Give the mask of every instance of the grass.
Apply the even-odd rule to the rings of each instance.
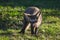
[[[55,10],[55,9],[42,9],[42,13],[44,13],[42,14],[43,15],[43,21],[42,21],[42,25],[39,27],[39,34],[38,34],[38,37],[35,37],[35,36],[31,36],[30,31],[26,31],[25,35],[22,35],[22,34],[17,33],[20,31],[22,25],[20,25],[21,23],[19,23],[19,20],[22,20],[23,19],[23,12],[18,11],[20,7],[15,7],[16,8],[8,7],[9,10],[7,12],[6,10],[4,11],[4,10],[2,10],[2,8],[5,8],[5,7],[2,7],[1,10],[2,10],[0,13],[2,13],[2,22],[4,22],[5,26],[6,26],[6,30],[4,29],[3,30],[2,29],[0,30],[0,38],[1,40],[60,40],[59,36],[60,37],[60,17],[59,14],[60,14],[60,11],[59,10]],[[21,8],[24,12],[25,8]],[[7,15],[7,14],[9,14]],[[3,11],[3,12],[2,12]],[[10,11],[11,11],[11,12]],[[6,16],[5,15],[6,15]],[[8,16],[9,15],[9,16]],[[5,23],[6,23],[6,24]]]
[[[50,0],[52,1],[47,0],[47,1],[40,0],[36,1],[37,0],[33,1],[35,0],[27,1],[29,0],[25,1],[24,0],[20,1],[15,0],[11,1],[13,0],[6,2],[7,1],[3,1],[1,0],[0,3],[0,40],[60,40],[60,10],[59,9],[60,5],[59,7],[60,2],[55,0],[55,1]],[[30,29],[25,32],[27,33],[23,34],[25,35],[18,33],[21,29],[22,25],[22,21],[20,20],[23,20],[23,14],[26,8],[30,6],[32,6],[32,5],[36,6],[40,8],[41,8],[43,19],[42,24],[39,28],[39,30],[38,37],[34,36],[35,35],[32,36],[30,32]],[[23,4],[23,2],[24,2],[24,3]],[[4,4],[5,4],[5,5],[4,6]]]

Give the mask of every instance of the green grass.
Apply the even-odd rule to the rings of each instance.
[[[25,7],[21,8],[23,10],[21,13],[19,10],[20,7],[15,7],[15,8],[13,8],[8,6],[8,12],[5,7],[0,7],[2,11],[0,13],[2,13],[2,20],[1,21],[4,22],[4,25],[5,25],[6,29],[3,29],[3,28],[0,30],[0,38],[1,40],[45,40],[48,39],[48,40],[60,40],[59,36],[60,37],[60,16],[59,15],[60,14],[60,11],[59,10],[55,10],[55,9],[45,9],[43,8],[43,9],[41,8],[42,11],[42,15],[43,15],[43,21],[42,21],[42,25],[39,27],[39,34],[38,34],[38,37],[35,37],[35,36],[31,36],[31,34],[30,31],[27,30],[26,32],[25,35],[23,35],[18,33],[20,30],[22,26],[22,25],[20,25],[21,23],[18,22],[23,19],[23,12],[25,10]],[[5,8],[4,10],[2,10],[2,8]],[[2,12],[2,11],[4,11]],[[10,11],[12,11],[10,12]],[[3,27],[4,27],[4,26]]]
[[[0,36],[0,40],[9,40],[9,37],[7,36]]]

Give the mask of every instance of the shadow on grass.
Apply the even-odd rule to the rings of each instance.
[[[7,36],[12,35],[12,33],[8,32],[10,33],[0,33],[0,36],[6,35]]]
[[[36,6],[40,8],[41,6],[41,8],[45,8],[56,9],[60,9],[60,0],[56,1],[57,0],[50,0],[52,1],[46,0],[21,0],[23,1],[19,0],[0,0],[0,5],[5,6],[12,6],[10,7],[22,6],[27,7],[32,6]]]

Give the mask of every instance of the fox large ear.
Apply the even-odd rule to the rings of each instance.
[[[30,14],[24,13],[24,15],[29,16],[30,16]]]

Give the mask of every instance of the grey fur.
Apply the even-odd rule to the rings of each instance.
[[[25,33],[25,29],[28,29],[31,25],[31,34],[37,34],[37,31],[39,30],[37,30],[39,26],[40,24],[41,26],[42,20],[42,14],[40,9],[36,7],[28,7],[24,13],[24,20],[23,24],[24,24],[21,30],[21,33],[25,34],[23,33]]]

